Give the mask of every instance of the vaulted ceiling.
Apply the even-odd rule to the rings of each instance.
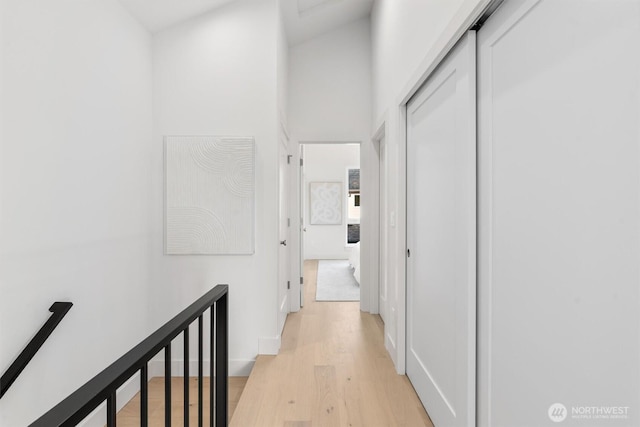
[[[131,14],[139,20],[142,25],[152,32],[157,32],[183,21],[197,16],[236,0],[119,0]]]
[[[332,30],[347,23],[369,15],[374,0],[282,0],[282,14],[290,45],[295,45]]]
[[[281,0],[282,14],[290,45],[298,44],[352,21],[369,15],[374,0]],[[208,12],[236,0],[120,0],[127,10],[152,32],[157,32],[183,21]]]

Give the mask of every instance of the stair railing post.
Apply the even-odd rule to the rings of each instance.
[[[227,413],[228,409],[228,351],[228,292],[216,302],[216,358],[215,362],[216,368],[216,426],[227,426],[228,421],[228,417]]]

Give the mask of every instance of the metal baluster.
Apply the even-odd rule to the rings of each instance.
[[[228,294],[223,295],[216,304],[216,325],[217,323],[216,337],[216,425],[221,426],[226,426],[228,419],[227,415],[228,405],[227,387],[228,363]]]
[[[201,314],[198,318],[198,427],[203,427],[203,360],[203,315]]]
[[[210,427],[214,427],[214,385],[215,381],[214,376],[214,359],[215,337],[215,304],[211,306],[210,313],[210,363],[210,376],[209,399],[209,411]]]
[[[140,423],[141,427],[148,427],[148,364],[145,362],[141,369],[140,374],[141,399],[140,416]]]
[[[171,342],[165,348],[165,427],[171,427],[171,405],[172,401],[171,392]]]
[[[184,407],[183,411],[184,419],[183,427],[189,427],[189,328],[188,325],[184,332],[184,379],[183,383],[184,395]]]
[[[116,404],[116,395],[115,390],[107,399],[107,427],[116,427],[116,415],[117,411]]]

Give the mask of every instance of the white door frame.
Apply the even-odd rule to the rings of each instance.
[[[384,282],[383,275],[388,277],[389,261],[390,250],[388,252],[389,239],[385,242],[383,236],[383,229],[389,226],[388,222],[383,214],[385,208],[384,204],[388,204],[388,189],[386,172],[388,161],[388,155],[384,155],[384,165],[383,162],[383,152],[386,152],[388,145],[382,141],[385,139],[385,122],[379,128],[372,138],[375,155],[374,164],[377,169],[377,178],[375,183],[377,183],[377,208],[376,210],[378,223],[377,230],[378,266],[377,270],[378,276],[378,290],[375,296],[372,295],[372,306],[378,308],[378,313],[382,315],[387,315],[388,295],[388,285],[384,302],[380,296],[381,291]],[[383,200],[380,194],[385,194],[386,198]],[[385,342],[387,337],[385,333]],[[383,174],[383,166],[385,170]]]
[[[378,184],[378,164],[371,158],[377,155],[365,147],[366,142],[359,140],[328,140],[299,140],[295,142],[293,163],[300,168],[300,147],[305,145],[320,144],[358,144],[360,148],[360,161],[361,175],[361,191],[365,197],[361,200],[367,207],[369,203],[376,203],[371,206],[377,206],[379,189]],[[302,222],[303,214],[300,201],[301,190],[300,173],[292,173],[292,185],[294,189],[291,193],[290,202],[290,210],[292,218],[292,229],[298,229],[299,233],[292,233],[290,237],[292,246],[291,250],[293,254],[292,271],[292,278],[291,295],[299,295],[301,289],[300,280],[303,276],[301,269],[300,250],[303,240]],[[364,220],[364,225],[361,229],[361,240],[366,241],[361,247],[361,266],[377,266],[378,254],[379,231],[378,214],[374,212],[370,218]],[[361,279],[361,298],[360,302],[362,311],[374,313],[378,313],[378,272],[373,273],[373,267],[362,270]],[[293,296],[291,310],[296,311],[300,310],[299,299]],[[363,174],[366,174],[366,184],[363,179]],[[375,263],[371,262],[375,259]]]
[[[379,314],[379,287],[380,231],[380,162],[376,147],[380,141],[368,141],[368,149],[364,149],[361,144],[361,183],[361,189],[363,195],[361,204],[365,212],[369,212],[361,221],[361,243],[361,267],[365,267],[361,271],[361,310],[373,314]]]
[[[290,275],[291,251],[287,244],[291,234],[290,223],[286,226],[286,235],[282,236],[283,218],[284,214],[290,219],[290,193],[290,186],[286,188],[288,183],[286,179],[284,183],[280,182],[281,176],[279,176],[278,194],[279,200],[278,225],[278,240],[285,238],[280,243],[278,251],[279,256],[278,265],[278,337],[282,334],[287,315],[291,310],[291,292],[290,288],[283,293],[284,297],[280,299],[280,288],[285,280],[290,283]],[[279,139],[280,143],[278,150],[279,175],[284,156],[286,162],[285,167],[290,167],[289,146],[289,138],[283,126],[282,131]],[[282,191],[286,194],[286,204],[284,207],[280,198],[283,196]],[[281,207],[288,210],[282,213]],[[287,175],[290,177],[291,173],[289,168]],[[285,319],[281,320],[283,313],[285,313]],[[282,184],[285,188],[281,189]],[[284,260],[280,258],[284,256]]]
[[[280,131],[279,140],[281,145],[278,150],[278,156],[279,158],[282,150],[287,154],[287,158],[291,160],[290,149],[290,138],[284,123],[280,121]],[[286,277],[289,282],[292,283],[291,268],[291,264],[293,260],[291,248],[288,246],[286,253],[286,265],[289,267],[286,273]],[[295,311],[295,298],[292,298],[293,292],[291,288],[287,291],[286,302],[286,307],[287,313]],[[292,217],[291,201],[292,188],[290,184],[289,187],[286,191],[288,192],[288,217]],[[290,220],[288,231],[288,240],[291,240],[292,230],[292,225]],[[278,301],[278,315],[279,317],[283,307],[280,306],[281,301]],[[291,168],[288,173],[290,182],[293,168]],[[279,330],[277,335],[281,336],[282,330]],[[281,278],[280,272],[278,274],[278,282]],[[280,268],[281,263],[279,259],[278,264],[278,268]],[[278,218],[280,221],[281,212],[279,212]],[[280,163],[280,159],[278,159],[278,166]],[[280,223],[278,223],[278,230],[280,227]]]

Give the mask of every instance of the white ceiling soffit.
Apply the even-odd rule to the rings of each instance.
[[[315,8],[328,5],[333,3],[339,2],[343,0],[297,0],[297,4],[298,10],[300,15],[304,15],[307,12],[311,11]]]
[[[283,18],[290,46],[304,42],[355,20],[369,15],[373,4],[374,0],[281,0]]]
[[[200,15],[235,0],[120,0],[124,7],[143,25],[151,32],[156,32],[174,25],[180,22]]]

